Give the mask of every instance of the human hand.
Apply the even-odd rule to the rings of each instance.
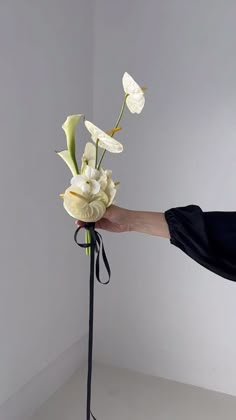
[[[130,211],[130,210],[113,205],[111,205],[106,211],[104,217],[94,224],[96,228],[107,230],[106,231],[118,233],[131,231],[131,222],[132,216],[131,218],[132,211]],[[78,226],[83,226],[86,224],[85,223],[78,220],[76,222],[77,227]]]

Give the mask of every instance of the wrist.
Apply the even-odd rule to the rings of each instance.
[[[166,238],[170,238],[170,234],[167,222],[166,221],[165,216],[163,212],[158,212],[136,211],[130,210],[127,215],[128,221],[129,231],[133,231],[162,237]]]
[[[139,231],[141,226],[145,223],[144,222],[141,211],[129,210],[128,209],[127,218],[127,223],[129,227],[129,231]]]

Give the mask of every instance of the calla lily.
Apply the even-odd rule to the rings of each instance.
[[[92,140],[96,143],[98,139],[98,146],[112,153],[119,153],[123,151],[123,145],[112,137],[96,126],[91,122],[86,120],[84,123],[88,131],[90,132]]]
[[[76,168],[77,168],[77,173],[79,172],[78,169],[75,153],[75,134],[77,125],[82,115],[83,114],[78,114],[76,115],[72,115],[68,116],[62,127],[65,133],[67,142],[67,148]]]
[[[126,72],[125,72],[123,76],[122,81],[123,86],[126,96],[126,102],[127,106],[131,113],[137,113],[137,114],[141,113],[145,103],[144,91],[143,90],[130,75]]]
[[[67,165],[71,171],[73,176],[76,176],[78,173],[78,168],[71,156],[68,150],[63,150],[65,151],[57,152],[56,152],[64,161]]]
[[[96,169],[92,168],[87,165],[87,166],[83,174],[84,175],[78,175],[72,178],[71,181],[71,185],[73,185],[79,187],[83,193],[90,194],[96,194],[99,192],[100,188],[100,184],[98,180],[100,176],[100,172]]]

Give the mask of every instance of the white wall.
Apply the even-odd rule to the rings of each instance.
[[[1,53],[0,102],[1,129],[0,186],[1,195],[0,216],[1,247],[0,310],[0,403],[2,403],[75,343],[87,332],[87,303],[88,287],[85,254],[73,243],[74,222],[66,213],[58,196],[69,183],[70,173],[53,151],[65,148],[65,138],[61,126],[67,114],[84,112],[91,117],[92,107],[92,31],[88,24],[91,20],[91,2],[87,0],[76,1],[51,0],[35,1],[20,0],[14,1],[0,1],[0,49]]]
[[[124,71],[130,72],[140,84],[148,87],[146,105],[141,116],[126,115],[122,123],[123,131],[116,136],[124,142],[125,150],[122,156],[116,156],[106,159],[107,165],[113,168],[114,178],[121,181],[117,204],[130,208],[163,211],[171,207],[198,204],[205,210],[235,210],[236,102],[236,2],[231,0],[146,0],[121,0],[117,2],[106,0],[96,1],[95,24],[94,97],[94,120],[100,127],[109,128],[116,119],[122,99],[121,77]],[[112,270],[112,281],[108,287],[97,287],[97,303],[95,336],[95,357],[100,361],[236,395],[236,368],[235,364],[236,346],[235,326],[236,314],[236,285],[208,271],[190,259],[166,240],[139,234],[104,235]]]
[[[77,344],[87,331],[88,265],[84,254],[73,243],[74,224],[63,209],[57,195],[66,187],[69,173],[53,152],[65,146],[61,125],[68,113],[85,112],[87,116],[94,114],[94,123],[109,129],[115,120],[121,101],[121,76],[126,69],[141,83],[148,86],[147,103],[141,117],[127,115],[123,124],[125,152],[122,156],[107,157],[106,163],[113,168],[115,178],[122,181],[117,203],[132,208],[164,210],[170,207],[195,203],[206,209],[232,210],[236,207],[234,198],[236,82],[235,37],[236,3],[228,0],[174,1],[95,1],[93,10],[91,2],[84,0],[28,2],[30,1],[0,2],[1,79],[1,117],[2,153],[0,157],[0,178],[2,199],[0,209],[1,239],[0,320],[0,403],[4,402],[68,349]],[[96,285],[94,354],[97,360],[229,393],[236,394],[235,344],[235,285],[203,269],[164,240],[142,235],[111,235],[103,233],[112,269],[112,280],[109,286]],[[92,108],[92,77],[94,84],[94,100]],[[139,174],[129,166],[141,168]]]

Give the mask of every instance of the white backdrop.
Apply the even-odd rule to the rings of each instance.
[[[106,164],[113,168],[115,178],[121,182],[117,203],[128,208],[162,211],[175,206],[198,204],[205,210],[235,210],[234,180],[236,147],[235,143],[236,81],[235,34],[236,3],[229,0],[181,0],[115,1],[55,0],[36,2],[23,1],[2,1],[0,7],[1,85],[1,99],[0,103],[2,151],[0,155],[1,217],[0,342],[0,403],[7,399],[87,333],[88,275],[88,261],[72,240],[74,225],[64,210],[57,196],[67,185],[70,174],[53,152],[65,146],[61,125],[68,113],[83,112],[102,128],[110,128],[117,117],[122,98],[121,77],[126,70],[141,84],[148,86],[146,106],[140,116],[125,115],[122,132],[116,136],[124,142],[125,152],[120,156],[107,157]],[[96,285],[94,356],[99,361],[236,395],[235,284],[219,277],[201,267],[163,239],[137,234],[112,235],[104,232],[105,244],[112,269],[112,280],[109,286]]]
[[[2,1],[0,5],[0,35],[1,69],[0,88],[1,94],[0,107],[1,129],[0,180],[1,201],[0,212],[1,250],[0,306],[0,403],[7,399],[84,335],[87,331],[87,274],[84,253],[73,244],[74,223],[63,209],[59,195],[69,183],[70,173],[53,151],[65,148],[65,137],[61,126],[67,114],[81,112],[92,113],[92,35],[88,23],[91,19],[91,3],[86,0],[82,1],[70,0],[69,4],[63,0],[34,2],[23,1]]]
[[[160,211],[173,207],[197,204],[204,210],[235,210],[236,102],[236,25],[236,2],[228,0],[182,0],[148,1],[122,0],[118,1],[96,0],[95,25],[94,93],[94,121],[101,127],[110,126],[115,121],[121,102],[121,78],[124,71],[128,71],[140,84],[148,87],[144,112],[138,117],[127,113],[122,124],[124,131],[119,134],[119,139],[124,141],[125,149],[123,157],[112,157],[110,161],[114,171],[114,177],[121,181],[117,204],[134,209]],[[236,310],[236,285],[202,268],[166,240],[140,234],[110,235],[105,237],[113,272],[111,287],[104,288],[97,286],[96,328],[95,353],[98,360],[120,366],[236,395],[236,370],[235,366],[236,344],[235,334]]]

